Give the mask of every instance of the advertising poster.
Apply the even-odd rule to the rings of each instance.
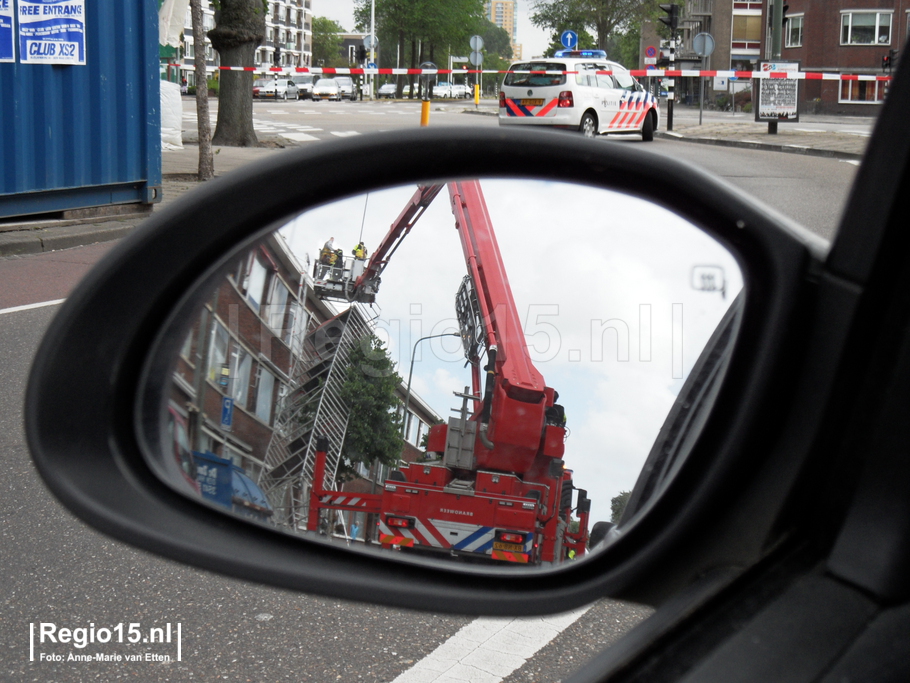
[[[798,104],[799,86],[800,81],[792,78],[763,78],[757,80],[758,105],[755,109],[755,121],[798,122],[799,118]],[[762,62],[760,68],[762,72],[787,72],[798,73],[800,66],[798,62],[778,62]]]
[[[19,58],[21,63],[34,64],[85,65],[85,0],[18,0],[18,14]]]
[[[0,0],[0,62],[10,62],[15,61],[14,38],[14,11],[13,0]]]

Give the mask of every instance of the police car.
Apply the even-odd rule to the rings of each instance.
[[[558,51],[554,57],[517,62],[511,65],[502,83],[499,105],[499,125],[543,125],[577,130],[590,138],[599,134],[633,132],[640,133],[644,141],[651,141],[659,121],[659,101],[644,89],[625,67],[606,59],[606,52],[599,50]]]

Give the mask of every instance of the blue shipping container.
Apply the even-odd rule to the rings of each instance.
[[[157,0],[85,0],[85,65],[23,64],[17,39],[15,61],[0,64],[0,218],[108,205],[160,201],[161,151]],[[8,0],[16,7],[17,19],[21,0]]]

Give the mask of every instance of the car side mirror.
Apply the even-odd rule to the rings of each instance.
[[[563,134],[503,130],[420,129],[288,151],[208,184],[158,213],[113,250],[68,300],[54,320],[35,359],[26,404],[28,443],[45,482],[76,515],[113,536],[196,566],[273,585],[405,607],[504,615],[563,611],[609,593],[656,601],[701,570],[697,551],[682,558],[661,529],[697,529],[703,523],[701,502],[711,496],[715,470],[746,464],[756,442],[753,424],[744,418],[753,402],[776,388],[769,385],[769,367],[781,361],[763,350],[776,347],[797,314],[806,275],[825,254],[824,244],[765,207],[696,169],[630,145],[597,144]],[[504,564],[479,565],[410,555],[399,544],[371,552],[348,547],[349,529],[342,522],[341,540],[296,522],[295,499],[330,491],[310,469],[309,491],[291,481],[279,494],[233,502],[241,508],[239,515],[204,496],[198,470],[214,468],[211,485],[215,491],[220,470],[232,473],[232,454],[251,444],[251,437],[218,424],[216,412],[200,401],[196,428],[214,442],[232,445],[214,459],[192,443],[189,449],[178,447],[182,417],[178,409],[202,396],[239,400],[251,419],[271,427],[272,414],[257,414],[250,381],[262,397],[279,397],[282,381],[291,392],[294,377],[263,350],[240,337],[243,316],[212,300],[219,291],[236,294],[238,308],[256,305],[262,322],[291,354],[292,344],[281,336],[293,324],[286,309],[262,309],[258,292],[267,292],[261,272],[296,272],[333,292],[338,302],[361,291],[349,288],[356,262],[338,275],[305,264],[305,250],[291,247],[296,221],[307,221],[304,244],[358,219],[349,209],[406,190],[489,183],[491,216],[513,201],[516,223],[528,240],[570,233],[574,222],[599,221],[608,240],[571,244],[579,259],[568,262],[522,259],[532,278],[508,277],[517,283],[565,279],[575,293],[561,295],[565,303],[586,303],[601,321],[601,293],[593,292],[599,259],[621,252],[623,236],[640,238],[648,226],[667,228],[677,220],[723,250],[739,273],[729,281],[719,275],[716,262],[685,262],[685,290],[713,307],[729,293],[710,327],[695,374],[675,388],[686,408],[671,407],[655,421],[646,463],[633,494],[637,513],[607,533],[602,550],[583,563],[570,555],[521,571]],[[534,476],[564,482],[571,455],[562,458],[565,416],[540,410],[546,422],[536,437],[551,462]],[[475,455],[475,461],[442,464],[459,475],[438,486],[454,490],[453,481],[482,470],[491,487],[522,468]],[[566,502],[536,484],[524,494],[555,513],[569,509],[577,520],[593,500],[578,492]],[[462,233],[482,215],[462,210],[477,205],[450,189],[439,207]],[[501,552],[533,554],[514,536],[519,515],[499,515]],[[532,400],[533,390],[516,383],[502,390],[528,406],[541,399],[549,410],[557,403],[547,391]],[[465,393],[461,427],[481,413],[483,391]],[[260,485],[277,468],[267,458],[247,457],[260,471],[240,474]],[[757,523],[753,538],[740,539],[741,553],[760,553],[769,527]],[[289,454],[293,425],[276,426],[273,432]],[[646,581],[650,568],[660,565],[672,578],[661,585]],[[188,333],[196,324],[197,353],[181,355]],[[569,516],[553,526],[563,538],[572,534]],[[457,498],[481,494],[477,487],[445,493]],[[196,374],[179,379],[181,356]],[[415,482],[403,468],[388,481]],[[382,487],[402,507],[394,483]],[[614,217],[626,231],[611,233],[607,226]],[[621,212],[625,197],[638,209],[630,214]],[[428,263],[440,255],[428,248],[420,252]],[[409,514],[390,515],[412,529]],[[500,497],[501,503],[522,502],[520,495]],[[410,286],[426,288],[432,273]],[[308,315],[318,304],[303,299]],[[734,299],[741,281],[745,298]]]

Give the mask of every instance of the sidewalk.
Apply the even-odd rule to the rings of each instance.
[[[834,158],[858,160],[863,156],[869,137],[853,133],[812,130],[812,124],[778,124],[778,134],[768,135],[768,123],[745,122],[737,123],[707,122],[700,126],[689,121],[675,121],[673,131],[660,130],[655,133],[656,137],[706,144],[791,153],[796,153]]]
[[[679,117],[675,119],[673,132],[665,131],[666,119],[662,111],[661,129],[654,134],[658,137],[700,143],[822,156],[845,159],[860,159],[869,137],[853,133],[814,131],[811,119],[799,124],[780,124],[778,135],[767,135],[767,124],[750,121],[717,121],[716,117],[700,126],[692,118],[692,112],[680,108]],[[149,215],[149,210],[140,213],[106,216],[0,223],[0,258],[45,252],[119,239],[124,236]],[[198,166],[198,146],[189,144],[182,149],[162,152],[162,202],[152,206],[152,211],[159,210],[198,184],[195,178]],[[219,148],[214,160],[216,175],[223,175],[243,165],[272,154],[297,143],[281,138],[263,140],[266,146],[255,148]],[[483,107],[477,112],[472,107],[463,109],[465,113],[495,114],[493,107]]]

